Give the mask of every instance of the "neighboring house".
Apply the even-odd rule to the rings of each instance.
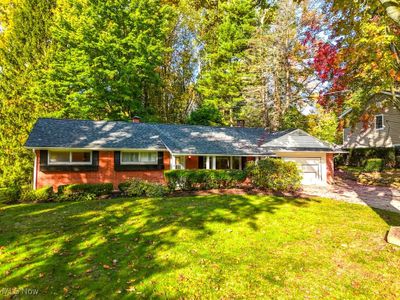
[[[382,108],[375,108],[374,111],[373,118],[364,122],[360,122],[355,125],[354,128],[345,128],[343,134],[343,149],[358,148],[385,147],[383,148],[396,147],[400,147],[400,111],[393,107],[386,107]]]
[[[216,127],[185,125],[152,124],[140,123],[138,117],[132,122],[95,121],[81,120],[38,119],[26,143],[26,147],[35,151],[34,188],[51,185],[55,188],[60,185],[74,183],[87,183],[112,182],[115,188],[122,182],[133,177],[160,182],[164,181],[163,170],[176,169],[243,169],[248,161],[255,160],[266,157],[279,157],[299,164],[303,177],[303,184],[324,184],[332,180],[333,172],[333,149],[330,145],[311,136],[302,130],[296,129],[270,133],[261,128],[225,127]]]

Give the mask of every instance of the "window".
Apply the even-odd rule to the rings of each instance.
[[[48,164],[51,165],[57,165],[88,164],[92,164],[92,152],[88,151],[49,151],[48,154]]]
[[[230,157],[223,157],[217,156],[216,159],[216,169],[230,169]]]
[[[158,162],[158,153],[156,152],[121,152],[121,164],[157,164]]]
[[[376,130],[380,130],[384,129],[384,124],[383,115],[376,115],[375,118],[375,128]]]

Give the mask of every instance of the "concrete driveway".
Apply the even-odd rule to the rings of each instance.
[[[372,207],[395,212],[400,213],[400,190],[395,188],[376,186],[370,186],[359,184],[355,181],[343,179],[335,176],[335,184],[324,187],[320,186],[305,186],[303,189],[303,194],[312,196],[316,196],[330,198],[332,199],[365,205]]]

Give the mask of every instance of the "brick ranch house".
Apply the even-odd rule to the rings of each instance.
[[[303,176],[303,184],[314,184],[323,185],[331,182],[333,175],[333,147],[299,129],[294,129],[270,133],[266,132],[263,128],[221,127],[140,123],[140,118],[134,118],[132,122],[53,119],[44,118],[38,120],[31,132],[25,146],[35,152],[34,169],[34,189],[50,185],[56,188],[60,185],[75,183],[90,183],[111,182],[116,190],[119,183],[133,177],[158,182],[164,182],[163,170],[176,169],[243,169],[248,161],[269,157],[278,157],[285,160],[297,162]]]

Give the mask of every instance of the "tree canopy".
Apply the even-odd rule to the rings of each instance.
[[[260,126],[270,130],[298,127],[331,142],[337,142],[337,116],[346,109],[352,108],[354,122],[359,119],[372,97],[379,94],[391,104],[399,105],[400,60],[399,56],[400,40],[399,1],[291,0],[274,1],[234,0],[197,1],[191,0],[103,0],[0,0],[0,185],[25,184],[30,183],[34,155],[23,147],[30,130],[39,117],[77,118],[100,120],[128,120],[135,115],[140,115],[143,121],[228,126],[235,126],[237,120],[245,120],[246,126]]]

